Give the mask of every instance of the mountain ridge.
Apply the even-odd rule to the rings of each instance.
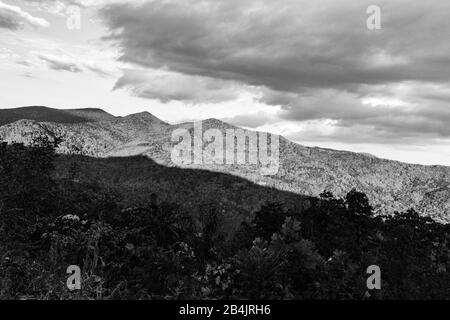
[[[280,137],[280,168],[275,176],[261,176],[257,168],[251,164],[239,165],[189,165],[188,168],[203,169],[231,174],[247,179],[257,184],[276,188],[281,190],[309,196],[317,196],[326,189],[338,196],[343,196],[354,187],[367,194],[378,211],[403,211],[412,207],[422,214],[430,216],[439,221],[450,222],[450,167],[409,164],[354,152],[304,146]],[[165,166],[176,166],[171,160],[171,154],[174,144],[170,139],[175,129],[187,129],[192,135],[193,123],[169,124],[146,112],[142,112],[124,117],[115,117],[107,120],[70,123],[42,122],[31,120],[24,120],[0,126],[0,140],[30,143],[33,137],[44,134],[50,136],[62,136],[64,140],[59,150],[62,153],[74,153],[101,158],[135,156],[141,155],[146,156]],[[224,129],[237,127],[217,119],[208,119],[202,122],[203,131],[213,128]]]
[[[58,109],[41,106],[28,106],[24,107],[4,109],[0,109],[0,125],[3,125],[15,122],[22,119],[33,120],[43,122],[72,123],[78,123],[112,119],[114,116],[101,109],[97,108],[69,109]]]

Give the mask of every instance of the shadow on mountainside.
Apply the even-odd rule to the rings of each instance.
[[[344,197],[349,190],[356,188],[364,193],[370,198],[376,212],[382,214],[389,212],[404,211],[412,207],[422,215],[430,217],[439,222],[450,223],[450,167],[417,165],[382,159],[369,155],[351,152],[303,146],[280,137],[279,152],[279,169],[277,175],[261,177],[258,167],[250,165],[198,165],[197,169],[217,171],[241,177],[261,186],[271,186],[283,191],[316,197],[325,189],[340,197]],[[178,129],[187,129],[191,136],[195,136],[194,123],[169,124],[146,112],[137,113],[122,117],[115,117],[99,109],[84,109],[62,110],[40,107],[29,107],[16,109],[0,110],[0,139],[10,142],[17,142],[29,145],[34,138],[44,135],[50,138],[62,138],[61,142],[57,149],[58,153],[82,155],[96,157],[130,157],[141,154],[145,155],[161,164],[172,165],[171,152],[176,144],[171,139],[173,132]],[[223,134],[228,129],[239,129],[218,119],[208,119],[201,122],[203,134],[210,129],[219,129]],[[141,180],[136,178],[128,187],[139,186]],[[175,188],[168,182],[171,187],[162,188],[169,193],[174,193]],[[119,181],[124,179],[115,171],[112,175]],[[188,188],[200,189],[194,182]],[[204,142],[204,151],[212,145]],[[256,202],[251,198],[248,206],[253,206]],[[18,119],[33,119],[37,120],[21,120],[11,123]],[[201,191],[208,194],[211,190]]]
[[[303,211],[318,203],[321,199],[280,190],[272,187],[262,186],[245,179],[229,174],[205,170],[170,167],[159,164],[145,156],[99,158],[71,155],[61,155],[57,157],[56,173],[59,178],[69,178],[80,183],[89,182],[94,182],[120,195],[124,206],[132,208],[148,205],[152,201],[151,196],[156,195],[160,201],[175,203],[196,216],[207,208],[214,207],[223,219],[226,225],[233,230],[246,218],[259,209],[265,204],[271,202],[281,203],[286,210],[290,209],[298,211]]]
[[[164,167],[145,157],[98,159],[80,156],[64,156],[55,154],[55,143],[43,137],[29,147],[19,144],[0,143],[0,284],[0,299],[299,299],[448,299],[450,225],[442,225],[411,210],[392,216],[375,216],[365,193],[352,190],[343,198],[336,198],[329,192],[323,192],[318,200],[258,185],[224,173]],[[82,290],[70,291],[67,285],[67,266],[80,267]],[[381,280],[368,285],[368,266],[381,267]]]

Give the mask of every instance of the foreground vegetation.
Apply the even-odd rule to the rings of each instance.
[[[338,199],[326,191],[305,210],[286,209],[281,203],[268,203],[241,224],[232,234],[225,234],[221,226],[220,211],[212,205],[204,207],[198,216],[175,204],[160,201],[157,194],[148,195],[148,205],[135,208],[124,207],[121,197],[112,190],[94,182],[81,182],[70,175],[55,174],[55,145],[45,138],[39,138],[29,148],[19,144],[1,144],[0,149],[0,299],[299,299],[450,299],[450,227],[419,216],[414,210],[387,216],[374,216],[366,194],[351,190],[344,199]],[[68,291],[66,270],[69,265],[79,265],[82,271],[82,289],[74,292]],[[371,265],[381,266],[382,290],[368,291],[366,268]]]

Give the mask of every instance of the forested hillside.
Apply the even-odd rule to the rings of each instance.
[[[450,168],[442,166],[427,166],[410,164],[387,160],[364,154],[303,146],[280,137],[279,160],[279,170],[276,175],[262,176],[258,167],[253,165],[237,165],[207,164],[183,166],[185,168],[209,170],[237,176],[263,186],[268,186],[300,195],[318,197],[323,190],[329,190],[339,197],[344,197],[349,190],[355,187],[367,194],[371,199],[375,212],[381,214],[387,212],[404,211],[412,207],[422,215],[431,217],[439,222],[450,222]],[[21,120],[0,127],[0,139],[10,142],[23,142],[28,145],[35,138],[43,135],[53,139],[61,139],[58,152],[66,154],[77,154],[99,158],[114,157],[145,156],[165,166],[175,166],[171,159],[171,152],[175,144],[171,141],[172,133],[179,128],[188,129],[193,137],[193,123],[186,123],[171,125],[146,112],[122,117],[115,117],[105,120],[74,123],[41,122],[29,120]],[[202,122],[203,130],[218,129],[225,134],[225,130],[238,128],[216,119],[209,119]],[[132,174],[129,183],[135,185],[134,174]],[[114,175],[120,175],[120,171],[114,171]]]
[[[421,217],[413,210],[390,216],[374,216],[370,201],[364,193],[351,189],[344,198],[336,198],[329,192],[322,192],[320,198],[298,198],[299,203],[308,201],[309,206],[287,208],[284,203],[273,202],[268,189],[240,179],[245,189],[266,189],[267,193],[261,192],[261,200],[267,202],[253,213],[236,207],[236,216],[243,216],[235,229],[225,226],[221,210],[213,203],[195,212],[174,202],[165,194],[169,189],[173,198],[186,192],[185,186],[199,184],[202,177],[219,182],[239,182],[239,178],[216,173],[161,167],[157,171],[155,165],[148,163],[149,175],[155,170],[153,193],[146,193],[147,201],[131,205],[120,190],[125,182],[119,176],[115,184],[106,184],[97,178],[114,173],[108,169],[145,160],[121,158],[120,164],[107,165],[118,159],[106,159],[96,165],[105,167],[92,179],[77,177],[78,168],[95,159],[56,155],[53,142],[41,137],[29,146],[3,143],[0,147],[0,299],[207,299],[448,299],[450,287],[449,226]],[[68,265],[79,265],[82,271],[82,290],[71,292],[66,287]],[[377,264],[382,270],[381,290],[369,291],[366,286],[366,268]],[[179,178],[166,190],[160,189],[165,180],[175,176]],[[193,202],[202,198],[203,194],[197,190],[189,195]],[[287,194],[286,199],[300,196]],[[169,170],[178,170],[175,175]],[[187,185],[179,184],[184,179]]]

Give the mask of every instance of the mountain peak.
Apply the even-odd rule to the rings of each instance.
[[[136,113],[125,116],[123,119],[127,119],[134,120],[149,122],[153,123],[166,124],[167,126],[167,123],[163,121],[149,112],[145,111],[137,113]]]
[[[373,156],[344,151],[302,146],[283,138],[279,145],[279,171],[276,175],[267,177],[261,175],[258,167],[247,163],[240,165],[201,164],[200,167],[207,170],[223,172],[236,175],[258,184],[262,183],[279,189],[309,196],[318,196],[324,189],[339,197],[344,197],[346,192],[356,187],[370,196],[377,210],[396,211],[403,211],[411,207],[439,221],[449,222],[450,202],[450,167],[426,167],[379,159]],[[14,123],[10,125],[0,126],[0,140],[29,143],[33,137],[40,134],[57,136],[64,134],[65,139],[58,150],[63,153],[71,153],[74,146],[80,146],[83,154],[98,157],[113,157],[135,155],[145,155],[166,166],[175,166],[170,157],[173,149],[172,134],[174,129],[181,128],[195,134],[193,121],[174,125],[167,124],[148,112],[141,112],[122,117],[114,117],[99,109],[60,110],[42,107],[0,110],[0,122]],[[218,119],[211,118],[202,121],[202,130],[219,129],[222,133],[227,129],[240,128]],[[111,121],[96,122],[90,119],[94,116],[112,117]],[[30,112],[37,109],[41,112]]]
[[[115,116],[114,116],[100,108],[83,108],[79,109],[74,109],[62,110],[65,112],[69,114],[83,118],[89,121],[105,121],[115,119]]]
[[[207,118],[209,119],[201,120],[201,122],[203,130],[214,129],[224,130],[229,129],[234,129],[239,128],[221,120],[216,118]],[[190,130],[192,130],[195,121],[190,121],[186,122],[183,122],[176,125],[177,127],[184,128]]]
[[[152,117],[156,118],[156,117],[152,115],[152,114],[147,111],[141,111],[143,112],[134,113],[127,116],[128,117]]]
[[[25,119],[40,122],[69,123],[80,123],[97,121],[110,120],[116,117],[100,109],[95,108],[77,109],[58,109],[42,106],[27,106],[25,107],[7,109],[0,109],[0,125],[16,122],[16,121]]]

